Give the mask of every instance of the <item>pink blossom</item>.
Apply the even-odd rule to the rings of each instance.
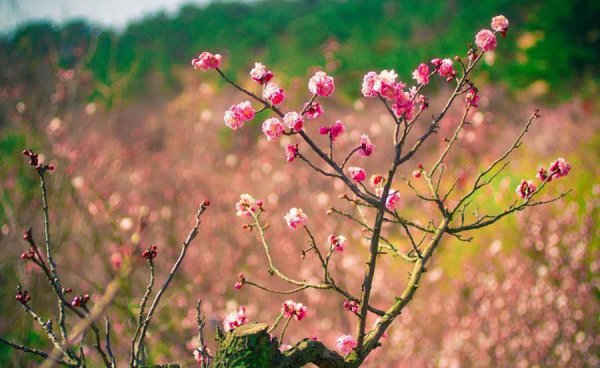
[[[246,314],[246,310],[244,306],[240,306],[238,310],[230,313],[226,316],[223,322],[223,326],[226,331],[230,331],[248,322]]]
[[[447,81],[451,81],[456,75],[456,72],[453,67],[453,62],[451,59],[447,58],[446,59],[440,60],[441,59],[436,59],[432,60],[432,63],[438,67],[438,74],[442,77],[446,78]]]
[[[394,190],[390,190],[390,191],[386,199],[386,207],[387,209],[392,211],[396,208],[399,203],[400,199],[400,194],[398,191]]]
[[[215,69],[219,67],[221,63],[222,56],[219,54],[213,54],[205,51],[201,53],[198,57],[193,59],[191,63],[195,69],[199,69],[203,71],[207,71],[210,69]]]
[[[341,235],[335,236],[337,235],[331,234],[327,237],[327,241],[331,248],[336,251],[343,252],[345,247],[347,244],[347,240],[345,236]]]
[[[307,102],[304,106],[304,115],[309,119],[315,119],[319,117],[324,112],[323,108],[319,102],[313,101],[310,105],[310,107]]]
[[[253,119],[255,115],[255,111],[249,101],[245,101],[241,103],[236,105],[232,105],[225,113],[224,118],[225,123],[230,129],[236,130],[243,127],[244,123]]]
[[[396,82],[397,75],[394,70],[384,70],[379,74],[378,78],[375,82],[374,86],[374,90],[378,92],[383,97],[389,100],[394,100],[404,91],[401,91],[405,88],[405,84],[401,82]]]
[[[491,51],[495,49],[497,45],[496,37],[492,31],[485,29],[478,32],[475,38],[475,42],[478,47],[485,51]]]
[[[416,178],[420,178],[422,175],[422,170],[418,169],[419,170],[414,170],[412,174],[413,177]]]
[[[357,314],[359,310],[359,303],[353,300],[348,300],[343,303],[343,307],[347,310],[353,313]]]
[[[288,300],[283,303],[281,311],[285,318],[289,318],[294,317],[297,321],[301,321],[306,315],[307,311],[307,307],[300,303],[295,302],[291,300]]]
[[[552,179],[559,178],[566,176],[570,171],[571,167],[569,163],[568,164],[564,158],[559,158],[553,162],[548,169],[548,171],[551,175]]]
[[[234,284],[234,288],[238,290],[242,288],[243,285],[242,282],[239,281]]]
[[[370,140],[368,135],[367,135],[362,134],[360,138],[360,149],[358,150],[358,154],[363,157],[367,157],[371,155],[373,152],[375,147]]]
[[[376,72],[370,71],[364,76],[362,86],[362,92],[363,96],[368,97],[372,97],[377,96],[378,92],[378,91],[375,90],[375,84],[379,78],[378,74]]]
[[[403,117],[408,120],[411,120],[414,115],[414,108],[415,106],[412,98],[408,92],[403,92],[405,93],[400,94],[392,106],[392,110],[395,116],[399,118]]]
[[[533,193],[536,189],[536,185],[530,180],[522,180],[522,182],[517,186],[516,191],[517,195],[522,198],[524,199],[528,199]]]
[[[277,138],[283,135],[285,128],[284,124],[277,118],[269,118],[263,122],[262,126],[262,130],[265,135],[269,141]]]
[[[477,88],[470,88],[465,95],[465,100],[467,104],[467,106],[478,107],[479,105],[479,99],[478,92]]]
[[[345,127],[341,121],[337,119],[337,121],[333,123],[330,127],[320,127],[319,131],[321,135],[329,135],[332,142],[336,140],[339,136],[345,132]]]
[[[287,162],[292,162],[297,157],[298,153],[298,144],[290,144],[285,147],[285,154]]]
[[[494,31],[500,32],[503,37],[506,35],[509,26],[509,22],[507,18],[503,15],[499,15],[492,18],[491,26]]]
[[[337,343],[337,349],[345,355],[348,355],[353,349],[357,347],[357,343],[352,336],[348,335],[343,335],[338,338]]]
[[[301,321],[305,316],[306,318],[307,311],[307,307],[305,306],[301,303],[297,303],[296,305],[295,316],[294,316],[297,321]]]
[[[235,206],[237,211],[236,216],[252,216],[252,214],[256,213],[259,208],[258,201],[256,201],[254,197],[249,194],[245,193],[240,195],[240,199]]]
[[[310,78],[308,85],[309,90],[312,94],[324,97],[331,95],[335,89],[334,81],[333,77],[329,76],[325,73],[319,70],[314,76]]]
[[[269,82],[273,77],[273,73],[265,67],[262,63],[256,62],[254,68],[250,71],[250,75],[253,80],[261,84],[264,84]]]
[[[351,179],[357,182],[361,182],[365,180],[366,178],[366,173],[364,169],[359,167],[349,167],[348,170],[349,176],[350,174]]]
[[[307,221],[307,217],[300,208],[291,208],[288,213],[284,217],[285,220],[290,228],[295,229],[299,226],[303,226],[306,225]]]
[[[413,79],[415,79],[417,83],[417,84],[421,84],[426,85],[429,83],[429,75],[430,71],[429,66],[423,63],[421,63],[413,72]]]
[[[269,101],[273,105],[277,105],[283,102],[285,98],[284,90],[274,83],[267,83],[263,90],[263,97]]]
[[[304,122],[304,120],[301,115],[296,112],[289,112],[284,115],[283,120],[286,126],[295,132],[302,130]]]

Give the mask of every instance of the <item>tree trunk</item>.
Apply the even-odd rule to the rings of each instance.
[[[278,342],[267,333],[268,325],[263,323],[251,323],[239,327],[230,332],[220,336],[219,346],[214,359],[213,368],[264,368],[268,367],[279,368],[300,368],[312,363],[321,368],[339,368],[349,366],[340,355],[327,349],[321,342],[308,339],[304,339],[290,349],[282,353],[278,349]]]

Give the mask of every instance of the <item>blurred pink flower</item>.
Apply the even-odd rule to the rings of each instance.
[[[205,51],[201,53],[198,57],[193,59],[191,63],[195,69],[199,69],[203,71],[207,71],[210,69],[215,69],[219,67],[221,63],[222,56],[219,54],[213,54]]]
[[[306,225],[307,221],[307,217],[300,208],[296,208],[294,207],[289,210],[288,214],[285,215],[284,218],[286,222],[290,228],[295,229],[299,226],[303,226]]]
[[[325,73],[321,71],[317,71],[314,76],[310,78],[308,85],[309,90],[312,94],[324,97],[331,95],[335,91],[335,86],[333,77],[329,76]]]

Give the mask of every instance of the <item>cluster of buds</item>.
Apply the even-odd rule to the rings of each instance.
[[[542,167],[538,171],[536,177],[544,183],[563,177],[569,174],[571,167],[569,163],[563,158],[559,158],[551,163],[548,169]],[[518,196],[524,199],[529,199],[537,189],[536,185],[534,184],[532,180],[522,180],[520,184],[516,187],[516,192]]]
[[[479,102],[478,89],[474,86],[472,84],[465,95],[465,101],[467,105],[468,106],[477,107],[479,106]]]
[[[198,364],[208,364],[212,358],[211,354],[210,356],[210,351],[206,345],[199,347],[193,351],[193,355],[195,360]]]
[[[41,163],[39,159],[39,155],[35,153],[30,149],[27,149],[22,151],[23,155],[24,155],[29,158],[29,160],[28,164],[31,166],[35,167],[37,171],[41,174],[42,174],[46,171],[52,171],[55,169],[54,165],[50,164],[48,165]]]
[[[75,296],[72,301],[71,304],[73,307],[78,307],[85,308],[86,305],[90,298],[90,296],[89,294],[85,294],[83,295]]]
[[[307,307],[301,303],[297,303],[291,300],[288,300],[283,303],[281,311],[284,317],[289,318],[294,317],[297,321],[301,321],[306,315],[307,311]]]
[[[31,248],[26,251],[23,251],[20,256],[21,259],[24,260],[34,260],[35,258],[35,249],[33,248]]]
[[[538,169],[537,178],[542,181],[546,181],[550,182],[551,180],[563,177],[567,175],[570,171],[571,167],[569,163],[563,158],[559,158],[551,163],[548,169],[542,168]]]
[[[20,285],[18,286],[17,287],[17,292],[15,298],[17,301],[24,305],[28,303],[31,299],[31,296],[28,291],[24,290],[22,290]]]
[[[153,260],[157,255],[157,246],[155,245],[150,245],[147,249],[142,252],[141,256],[145,259],[149,261]]]
[[[420,162],[417,167],[418,167],[418,169],[413,171],[412,176],[417,179],[421,177],[424,170],[423,166]]]
[[[359,310],[359,303],[353,300],[348,300],[343,303],[343,307],[347,310],[355,314],[357,314]]]
[[[238,281],[234,284],[234,288],[238,290],[241,289],[245,282],[246,281],[245,276],[243,273],[239,273],[238,276]]]

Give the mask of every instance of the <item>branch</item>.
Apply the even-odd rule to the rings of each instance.
[[[139,357],[140,352],[140,348],[143,344],[148,327],[162,296],[170,284],[182,262],[187,252],[188,247],[198,234],[198,230],[201,222],[200,219],[202,215],[206,210],[208,206],[208,202],[203,200],[196,214],[196,219],[195,224],[185,241],[183,242],[180,255],[176,261],[163,284],[156,294],[146,317],[142,324],[140,335],[136,348],[136,353]]]

